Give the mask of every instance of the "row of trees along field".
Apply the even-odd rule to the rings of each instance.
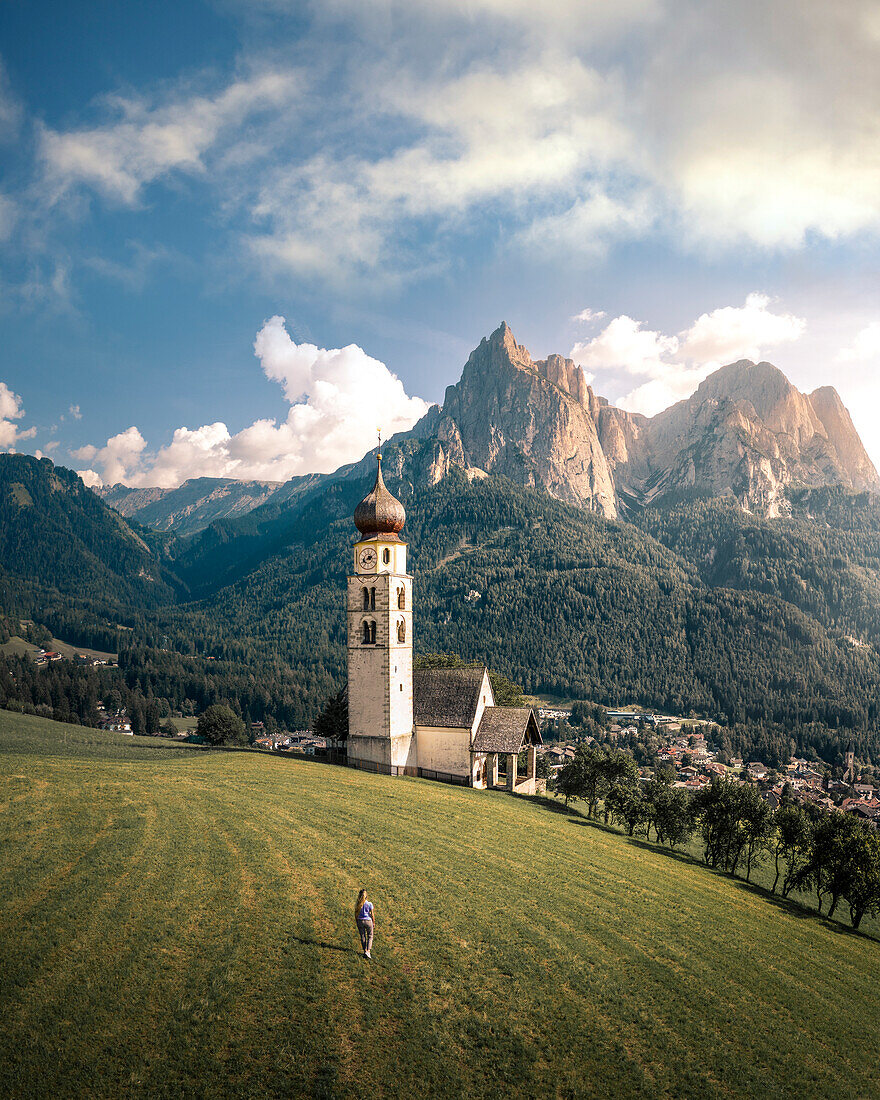
[[[880,836],[847,814],[808,809],[787,800],[771,811],[754,785],[717,778],[694,794],[673,786],[670,774],[660,771],[646,783],[641,781],[633,756],[621,749],[604,750],[592,744],[579,746],[573,759],[560,770],[554,782],[555,791],[567,804],[576,799],[584,800],[589,817],[601,817],[622,827],[631,836],[640,834],[661,844],[679,847],[698,834],[704,863],[733,875],[743,872],[748,882],[757,867],[772,860],[774,878],[771,890],[787,898],[791,893],[814,893],[819,911],[832,918],[841,901],[847,904],[852,925],[857,929],[864,916],[880,914]]]

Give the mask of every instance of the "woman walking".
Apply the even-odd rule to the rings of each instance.
[[[366,890],[362,889],[359,893],[355,909],[356,922],[362,943],[364,957],[371,960],[371,950],[374,932],[374,919],[373,915],[374,909],[373,905],[368,899]]]

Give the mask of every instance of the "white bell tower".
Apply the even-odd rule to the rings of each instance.
[[[348,577],[347,600],[348,657],[349,762],[358,767],[391,775],[417,774],[417,758],[413,711],[412,640],[412,578],[406,571],[406,545],[397,535],[405,523],[405,509],[383,484],[380,453],[374,488],[356,508],[353,519],[362,536],[354,547],[354,573]]]

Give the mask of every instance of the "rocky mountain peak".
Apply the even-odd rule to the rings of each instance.
[[[836,392],[829,388],[803,395],[774,364],[741,360],[722,367],[703,381],[694,394],[651,419],[616,408],[593,393],[580,366],[558,353],[535,361],[504,321],[470,356],[458,385],[450,387],[438,415],[431,481],[439,480],[452,464],[464,467],[474,477],[493,471],[609,516],[675,490],[714,495],[734,494],[744,508],[772,515],[788,511],[787,487],[839,485],[849,488],[880,489],[880,481]]]
[[[594,399],[581,370],[571,361],[557,355],[535,362],[526,348],[518,344],[509,326],[504,322],[470,354],[458,385],[448,387],[436,428],[436,442],[429,472],[431,482],[439,481],[452,465],[463,467],[472,477],[497,472],[520,484],[540,488],[561,499],[614,516],[616,509],[613,479],[600,443],[591,408]]]

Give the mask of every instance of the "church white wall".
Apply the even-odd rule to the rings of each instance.
[[[448,728],[428,727],[419,725],[416,730],[418,746],[418,760],[420,768],[470,779],[472,774],[471,767],[471,749],[472,737],[470,728]]]
[[[487,706],[495,706],[494,695],[488,675],[487,671],[484,671],[477,708],[471,730],[471,743],[480,723],[483,712]]]
[[[417,743],[414,733],[412,674],[412,577],[388,572],[386,567],[383,572],[359,572],[349,577],[347,593],[349,728],[348,755],[351,763],[384,771],[415,773],[418,766]],[[392,564],[405,564],[405,549],[391,545]],[[375,624],[375,642],[364,642],[364,623]]]

